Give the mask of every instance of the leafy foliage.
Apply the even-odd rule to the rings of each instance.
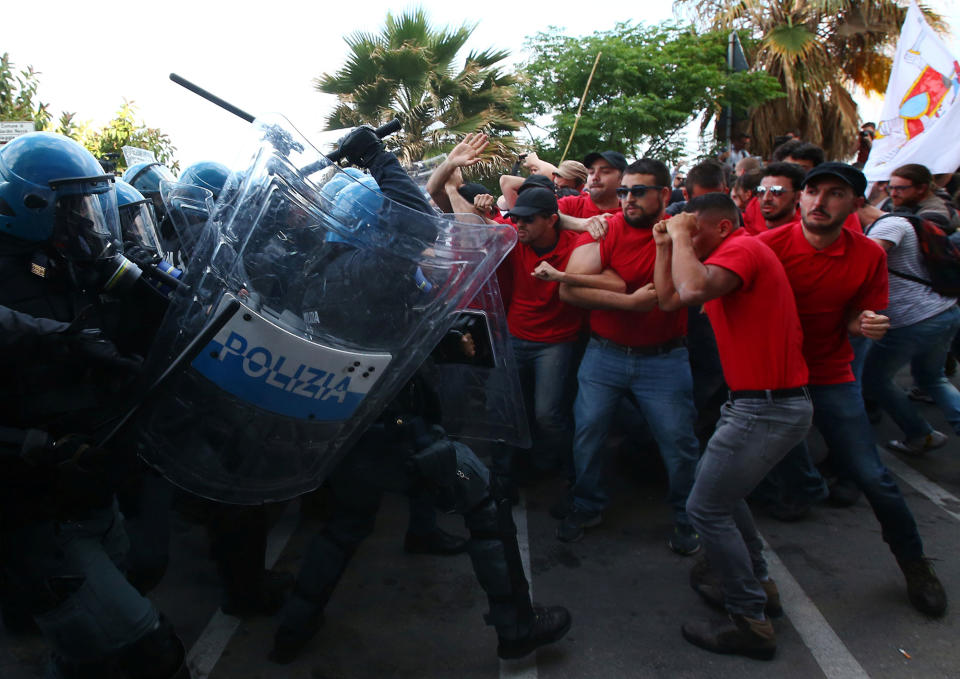
[[[786,98],[765,103],[754,112],[749,127],[754,139],[753,149],[765,155],[772,151],[773,138],[789,130],[798,129],[802,138],[822,146],[829,158],[844,159],[849,156],[855,142],[859,123],[857,107],[849,90],[855,86],[869,93],[884,93],[889,77],[893,52],[907,8],[894,0],[823,0],[816,2],[798,2],[794,0],[744,0],[734,3],[723,0],[683,0],[683,4],[703,27],[725,30],[738,28],[754,38],[753,49],[747,48],[750,61],[782,83]],[[943,19],[920,5],[934,28],[944,29]]]
[[[397,16],[388,12],[384,26],[379,33],[357,32],[345,38],[350,51],[343,68],[332,74],[323,74],[314,81],[318,91],[338,96],[338,104],[327,120],[329,127],[347,127],[365,123],[378,126],[395,117],[403,122],[403,132],[386,139],[387,147],[398,153],[402,162],[411,163],[450,149],[464,133],[481,130],[491,136],[491,144],[486,154],[492,166],[502,167],[512,162],[517,144],[512,134],[518,127],[514,89],[515,78],[497,66],[509,55],[504,51],[487,50],[468,52],[458,70],[459,55],[476,26],[465,24],[457,28],[434,28],[422,9],[413,9]]]
[[[579,159],[591,151],[610,148],[619,150],[629,157],[652,156],[671,162],[681,154],[685,142],[680,132],[702,112],[708,114],[704,126],[728,103],[743,109],[742,101],[755,105],[781,95],[778,82],[762,73],[729,73],[726,66],[727,34],[709,31],[699,34],[690,28],[667,24],[648,26],[625,23],[585,38],[568,37],[555,32],[540,32],[525,45],[536,56],[524,66],[521,100],[527,113],[552,118],[548,126],[549,137],[540,150],[543,157],[559,160],[576,118],[576,112],[596,54],[602,52],[568,156]]]
[[[51,118],[48,105],[39,101],[37,94],[39,82],[39,73],[29,66],[19,72],[15,72],[15,65],[10,61],[8,53],[4,53],[0,59],[0,120],[9,121],[33,121],[37,130],[42,130],[49,122]]]
[[[179,170],[179,162],[174,160],[175,149],[168,135],[156,128],[148,128],[145,123],[136,119],[134,101],[124,101],[115,117],[100,129],[93,130],[86,126],[76,127],[72,122],[72,114],[66,114],[61,119],[62,133],[75,137],[98,158],[107,157],[117,163],[117,172],[121,172],[127,168],[122,153],[122,146],[132,146],[153,151],[157,160],[175,172]]]

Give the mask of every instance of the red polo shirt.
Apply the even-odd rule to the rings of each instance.
[[[648,312],[635,312],[595,309],[590,311],[590,328],[595,334],[620,344],[630,346],[652,346],[686,335],[687,311],[666,312],[656,307]],[[626,292],[630,293],[653,281],[656,250],[651,229],[635,228],[626,224],[621,213],[609,218],[607,235],[599,243],[602,268],[612,268],[627,284]],[[595,242],[589,233],[582,233],[577,245]]]
[[[509,287],[511,292],[507,315],[508,327],[511,334],[521,339],[538,342],[557,343],[572,341],[577,337],[586,319],[586,310],[561,301],[558,295],[559,283],[536,278],[531,274],[540,262],[546,262],[561,271],[565,270],[571,253],[578,243],[579,233],[560,229],[557,243],[552,250],[541,255],[528,245],[518,242],[498,269],[498,276],[502,287]]]
[[[854,353],[848,339],[847,316],[854,311],[885,309],[888,303],[886,254],[881,247],[861,234],[843,228],[839,238],[823,250],[817,250],[805,239],[800,221],[762,233],[757,238],[768,245],[782,262],[793,291],[804,336],[803,352],[810,372],[810,384],[821,385],[851,382],[855,379],[850,367]]]
[[[731,390],[771,390],[797,387],[808,384],[808,371],[803,356],[803,336],[791,287],[783,267],[772,250],[757,239],[749,237],[743,229],[738,229],[721,243],[706,260],[705,264],[724,268],[736,274],[743,284],[733,292],[710,301],[703,305],[715,334],[725,380]]]
[[[566,196],[558,200],[558,210],[563,214],[579,218],[587,218],[603,214],[618,214],[622,213],[622,209],[618,204],[616,208],[601,210],[592,200],[589,193],[582,193],[575,196]]]

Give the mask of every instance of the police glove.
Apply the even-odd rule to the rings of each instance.
[[[80,434],[69,434],[53,442],[25,449],[22,456],[26,461],[36,466],[59,466],[68,465],[89,468],[95,467],[107,458],[107,452],[103,449],[95,446],[93,440],[88,436]]]
[[[339,147],[342,156],[355,166],[367,168],[375,156],[383,150],[383,144],[371,126],[362,126],[357,128],[340,140]]]
[[[138,357],[123,356],[113,342],[109,339],[98,329],[86,329],[78,332],[66,335],[65,339],[72,353],[78,356],[85,358],[102,367],[113,368],[129,373],[136,373],[141,369],[142,360]]]

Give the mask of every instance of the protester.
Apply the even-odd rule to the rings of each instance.
[[[738,176],[730,192],[730,196],[740,211],[742,212],[750,202],[756,195],[756,190],[760,183],[762,176],[761,169],[748,171]]]
[[[766,166],[761,173],[760,185],[757,189],[755,202],[750,203],[744,213],[744,225],[749,233],[756,234],[799,220],[798,205],[804,174],[798,165],[785,162],[775,162]]]
[[[715,160],[709,159],[699,163],[691,169],[685,180],[685,192],[687,201],[708,193],[717,192],[724,193],[728,190],[724,173],[724,166]],[[684,212],[686,201],[678,203],[672,203],[666,208],[665,213],[670,216]]]
[[[960,222],[957,211],[949,207],[946,201],[934,193],[934,179],[928,168],[919,164],[907,164],[894,169],[885,190],[890,197],[889,204],[881,207],[895,213],[914,214],[922,218],[932,221],[948,232],[955,231]]]
[[[696,480],[687,503],[687,513],[703,544],[707,557],[691,572],[691,585],[709,602],[726,608],[730,618],[723,622],[685,622],[682,633],[688,641],[713,652],[742,654],[763,659],[772,659],[776,646],[774,630],[765,613],[781,614],[777,587],[768,574],[761,541],[744,498],[785,454],[807,435],[813,410],[807,389],[808,373],[802,354],[802,334],[792,291],[781,263],[770,249],[738,228],[739,214],[731,199],[717,192],[692,199],[686,212],[654,226],[657,254],[655,281],[659,306],[665,310],[704,305],[716,335],[725,377],[731,390],[717,427],[698,466]]]
[[[751,135],[744,133],[738,133],[733,137],[731,148],[725,151],[719,156],[719,160],[732,168],[736,166],[738,162],[751,156],[749,149],[751,141]]]

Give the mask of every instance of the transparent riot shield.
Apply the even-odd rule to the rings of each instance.
[[[446,333],[455,310],[474,297],[516,240],[513,229],[464,223],[414,211],[360,185],[314,149],[284,118],[255,122],[258,135],[251,164],[239,173],[237,182],[222,193],[194,247],[183,290],[175,296],[147,363],[149,372],[160,373],[228,299],[239,300],[239,310],[187,369],[168,381],[138,419],[142,456],[173,482],[191,492],[220,501],[249,504],[286,499],[316,488],[366,427],[370,425]]]
[[[213,195],[211,191],[192,185],[166,180],[160,182],[160,194],[165,206],[166,215],[171,221],[179,243],[179,251],[167,255],[183,269],[187,269],[214,208]]]
[[[531,436],[523,402],[518,370],[508,332],[505,312],[496,276],[491,276],[475,298],[463,309],[457,311],[450,332],[444,340],[448,347],[441,345],[424,368],[425,375],[439,395],[442,405],[442,424],[448,433],[459,438],[498,441],[524,448],[531,447]],[[459,339],[459,347],[453,344]]]

